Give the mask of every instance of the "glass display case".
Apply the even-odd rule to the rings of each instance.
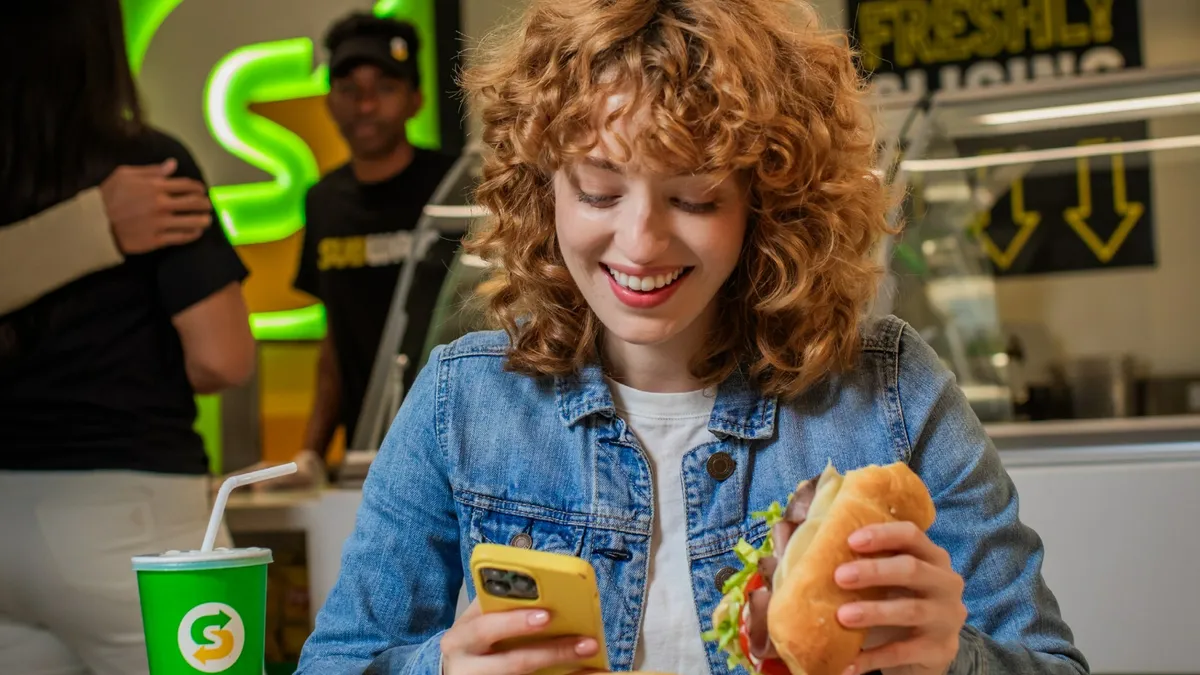
[[[906,229],[889,247],[888,310],[910,322],[946,361],[983,421],[1004,421],[1032,403],[1043,406],[1033,418],[1137,415],[1133,389],[1139,370],[1135,363],[1157,344],[1181,339],[1166,295],[1184,291],[1180,267],[1163,244],[1167,239],[1197,243],[1195,236],[1178,232],[1176,222],[1194,207],[1195,182],[1189,195],[1171,182],[1200,179],[1200,71],[1190,68],[1128,71],[975,91],[940,92],[933,96],[898,164],[894,182],[908,193],[899,212]],[[1160,359],[1156,372],[1186,366]],[[1035,375],[1025,366],[1030,358],[1040,362]],[[1138,284],[1146,288],[1150,297],[1137,298]]]
[[[413,254],[403,265],[378,350],[356,431],[347,448],[347,468],[366,465],[378,448],[405,395],[403,384],[405,372],[422,367],[432,348],[483,326],[482,309],[475,300],[475,289],[486,277],[486,267],[483,261],[460,250],[455,256],[440,288],[418,288],[413,285],[417,269],[438,239],[462,239],[487,212],[473,203],[472,196],[481,174],[481,158],[476,148],[470,146],[449,171],[425,208],[415,230]],[[428,324],[415,325],[410,320],[408,309],[410,297],[418,293],[437,294],[438,300]],[[412,363],[400,352],[405,336],[410,329],[422,331],[426,334],[425,346],[417,363]],[[354,481],[358,471],[343,471],[344,480]]]

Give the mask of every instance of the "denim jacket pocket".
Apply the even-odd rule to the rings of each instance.
[[[473,544],[487,543],[514,546],[540,551],[578,556],[582,553],[585,533],[585,527],[565,524],[533,515],[519,515],[478,507],[472,507],[469,530],[470,538]]]
[[[692,551],[692,572],[697,582],[696,593],[696,602],[702,630],[708,630],[712,627],[711,616],[723,596],[723,583],[732,575],[740,571],[744,566],[735,553],[737,542],[744,540],[756,548],[760,547],[768,534],[768,529],[764,520],[755,520],[746,523],[736,531],[728,533],[721,541],[703,549]],[[719,662],[724,663],[723,656]]]

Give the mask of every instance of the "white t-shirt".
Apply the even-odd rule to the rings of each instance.
[[[687,519],[682,480],[682,458],[689,450],[716,439],[707,429],[715,399],[715,390],[664,394],[638,391],[608,380],[617,411],[638,440],[650,463],[654,481],[654,513],[646,603],[634,665],[634,669],[694,675],[710,673],[695,607],[687,549]]]

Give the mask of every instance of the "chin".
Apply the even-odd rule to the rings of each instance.
[[[364,159],[371,160],[377,160],[386,158],[391,155],[399,143],[386,138],[371,138],[369,139],[356,139],[348,143],[354,156]]]
[[[602,324],[607,333],[618,340],[630,344],[642,346],[652,346],[666,343],[680,334],[683,325],[680,321],[673,319],[634,318],[624,317],[611,317],[599,316]]]

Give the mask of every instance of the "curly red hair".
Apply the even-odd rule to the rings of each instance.
[[[475,54],[462,82],[483,115],[483,175],[475,199],[493,213],[486,225],[472,236],[468,249],[496,265],[486,294],[490,312],[512,337],[507,366],[530,375],[568,375],[596,356],[601,327],[566,268],[556,241],[552,179],[556,170],[589,151],[597,142],[596,116],[612,94],[632,90],[634,105],[651,120],[624,151],[655,168],[740,175],[747,187],[751,214],[741,260],[720,294],[722,320],[713,327],[705,349],[692,362],[692,372],[707,385],[719,383],[740,367],[765,395],[796,396],[831,372],[853,367],[860,348],[859,326],[876,292],[880,271],[871,251],[887,229],[887,194],[875,171],[875,136],[862,85],[844,36],[821,31],[807,3],[778,0],[533,0],[517,28],[494,33]],[[608,124],[631,110],[627,108],[610,114]]]

